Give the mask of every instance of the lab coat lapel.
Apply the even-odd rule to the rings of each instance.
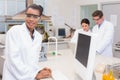
[[[25,42],[29,44],[27,45],[32,45],[32,39],[30,35],[29,30],[27,28],[25,23],[24,22],[23,27],[22,33],[24,37],[23,37]]]
[[[32,39],[28,30],[25,24],[24,24],[23,28],[23,32],[22,33],[24,37],[23,36],[24,44],[29,47],[27,48],[30,48],[30,51],[33,52],[35,48],[33,47],[35,47],[39,44],[37,44],[38,40],[36,29],[34,32],[34,39]]]
[[[25,24],[23,24],[23,26],[21,27],[23,27],[21,35],[22,34],[23,35],[22,40],[24,44],[25,47],[26,45],[26,53],[27,51],[28,55],[26,55],[30,57],[27,57],[30,62],[31,60],[30,65],[31,64],[35,61],[30,59],[32,59],[32,58],[34,54],[34,48],[33,44],[35,43],[33,43],[34,39],[33,41],[28,30]],[[33,61],[33,62],[32,63],[32,61]]]

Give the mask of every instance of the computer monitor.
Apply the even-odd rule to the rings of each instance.
[[[77,74],[84,80],[92,80],[94,65],[96,51],[96,48],[95,50],[96,46],[95,35],[91,33],[91,34],[86,33],[82,32],[80,33],[78,33],[78,38],[75,51],[75,69]]]
[[[67,35],[66,34],[65,28],[58,28],[58,33],[57,31],[58,35],[57,34],[58,38],[63,38]]]

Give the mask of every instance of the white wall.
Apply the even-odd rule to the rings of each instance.
[[[48,15],[52,16],[57,15],[57,17],[61,17],[64,18],[64,22],[65,22],[72,26],[76,26],[77,19],[76,21],[77,17],[77,14],[76,16],[77,10],[76,6],[77,8],[76,1],[74,0],[47,0],[46,8],[47,6],[46,11],[46,15]]]
[[[120,1],[120,0],[77,0],[77,3],[80,3],[80,5],[93,4],[98,4],[102,2],[107,2],[116,1]]]
[[[98,9],[100,9],[100,3],[107,2],[120,1],[120,0],[47,0],[46,6],[47,8],[46,7],[47,11],[46,9],[46,15],[48,15],[52,16],[56,14],[59,16],[62,16],[64,18],[64,22],[68,23],[70,25],[75,28],[78,28],[80,25],[80,5],[85,5],[98,4]]]

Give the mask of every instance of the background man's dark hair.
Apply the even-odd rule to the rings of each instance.
[[[43,7],[41,5],[33,4],[31,5],[28,7],[27,7],[25,12],[30,8],[38,10],[40,14],[38,15],[41,16],[43,12]]]
[[[97,11],[93,12],[92,16],[94,17],[98,16],[99,18],[103,17],[103,12],[100,10],[95,10]]]

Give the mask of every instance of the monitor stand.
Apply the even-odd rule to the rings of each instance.
[[[58,42],[63,41],[64,41],[64,37],[62,36],[58,36],[57,38]]]
[[[58,36],[57,39],[62,39],[66,37],[63,36]]]

